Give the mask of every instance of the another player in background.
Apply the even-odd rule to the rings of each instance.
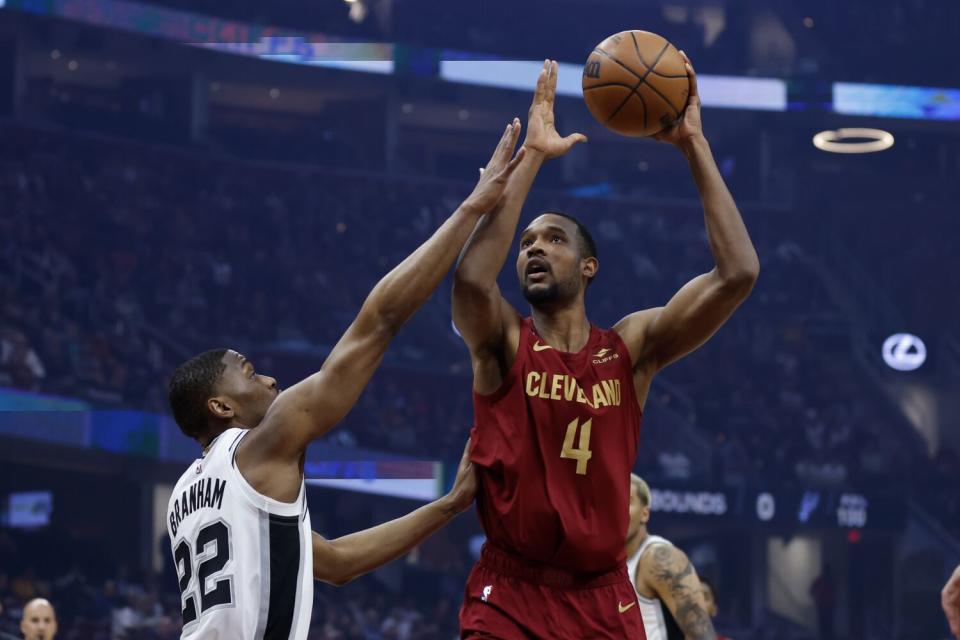
[[[469,505],[474,489],[469,461],[463,461],[452,498],[424,507],[401,519],[330,542],[311,531],[303,476],[306,447],[333,427],[351,409],[381,361],[390,342],[410,316],[427,300],[449,269],[481,216],[491,211],[501,198],[508,178],[523,156],[523,150],[513,157],[520,130],[518,122],[507,125],[498,146],[473,192],[431,237],[373,288],[355,319],[318,372],[281,393],[274,378],[257,373],[252,363],[235,350],[214,350],[199,355],[179,367],[170,381],[170,400],[175,419],[185,434],[197,440],[205,453],[181,476],[168,505],[168,528],[182,595],[183,638],[306,639],[312,608],[312,576],[338,584],[397,557]]]
[[[651,493],[645,481],[631,473],[629,508],[630,521],[626,543],[627,569],[636,592],[647,640],[717,640],[717,635],[713,627],[697,574],[685,553],[663,537],[649,534],[648,527],[651,511]]]
[[[942,594],[942,606],[947,618],[951,633],[959,640],[960,640],[960,566],[958,566],[944,587]]]
[[[709,615],[712,620],[718,616],[718,607],[716,603],[715,591],[711,582],[702,576],[698,576],[700,581],[701,591]],[[718,633],[717,640],[730,640],[729,638]]]
[[[723,181],[701,129],[700,106],[693,69],[687,64],[692,90],[682,120],[656,137],[677,147],[687,159],[702,200],[706,228],[716,267],[686,284],[666,305],[630,314],[609,330],[592,326],[585,311],[585,294],[599,267],[596,247],[587,229],[573,217],[551,211],[536,218],[521,234],[516,270],[532,316],[524,318],[503,298],[496,282],[512,244],[523,203],[543,162],[566,154],[584,135],[559,136],[553,120],[558,65],[545,61],[530,109],[524,149],[528,152],[510,180],[504,198],[493,213],[481,220],[454,273],[453,318],[472,355],[475,420],[471,458],[478,470],[478,510],[488,541],[468,582],[460,618],[462,637],[642,638],[642,627],[624,562],[628,522],[629,475],[636,460],[642,411],[654,374],[704,343],[729,317],[750,292],[759,272],[758,258],[736,206]],[[627,286],[621,296],[635,300],[641,293]]]
[[[57,634],[58,628],[56,613],[52,604],[44,598],[36,598],[24,605],[20,628],[25,640],[53,640]]]

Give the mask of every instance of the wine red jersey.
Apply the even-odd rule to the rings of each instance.
[[[479,483],[477,502],[481,522],[490,543],[526,559],[574,572],[605,572],[625,560],[630,474],[636,459],[642,414],[634,390],[629,350],[615,331],[592,327],[587,345],[578,353],[564,353],[549,346],[538,337],[531,318],[523,319],[517,357],[499,389],[490,395],[474,394],[475,422],[472,431],[471,459],[477,467]]]

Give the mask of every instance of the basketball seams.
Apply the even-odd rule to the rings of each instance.
[[[647,77],[652,72],[652,67],[647,67],[646,72],[641,76],[621,62],[611,54],[607,54],[611,59],[630,71],[634,75],[638,78],[638,82],[627,96],[606,120],[606,123],[611,122],[627,103],[631,95],[636,95],[640,98],[644,108],[644,129],[646,129],[647,116],[646,104],[642,97],[637,93],[637,89],[644,84]],[[669,47],[669,43],[666,43],[657,56],[653,64],[655,66],[663,56]],[[673,105],[668,102],[668,105],[673,109]]]
[[[624,69],[632,75],[638,79],[643,79],[641,75],[631,68],[624,64],[611,54],[599,48],[597,48],[593,51],[606,57]]]
[[[605,124],[609,124],[622,109],[633,95],[637,95],[636,90],[643,84],[643,80],[641,79],[633,86],[619,105],[610,115],[605,122]],[[644,102],[644,126],[646,123],[646,108]]]
[[[616,82],[609,82],[607,83],[597,84],[581,89],[584,93],[595,89],[611,87],[616,86],[625,88],[633,91],[637,85],[632,85],[624,83]]]
[[[663,107],[647,104],[647,98],[653,96],[644,96],[643,85],[649,87],[652,94],[658,98],[673,116],[666,115],[660,116],[660,123],[681,117],[686,101],[679,108],[671,101],[674,96],[682,99],[685,92],[675,81],[679,82],[683,78],[689,79],[689,73],[675,74],[659,72],[657,68],[662,62],[669,51],[673,57],[678,57],[676,48],[668,40],[656,34],[649,34],[655,37],[655,44],[644,42],[648,50],[653,50],[646,44],[662,45],[649,65],[639,45],[639,40],[635,32],[628,31],[632,39],[635,57],[634,66],[629,66],[619,58],[622,49],[629,48],[629,44],[620,42],[613,53],[604,49],[602,43],[593,49],[593,53],[609,60],[629,75],[624,76],[622,71],[615,70],[607,83],[599,76],[600,84],[583,87],[584,97],[602,95],[602,102],[609,103],[617,98],[615,90],[627,89],[626,94],[606,119],[601,121],[606,126],[618,131],[612,124],[627,107],[631,95],[636,95],[643,112],[642,120],[635,110],[631,117],[635,122],[642,121],[643,131],[648,131],[650,116],[649,109],[654,108],[655,112],[662,113]],[[672,70],[679,64],[671,58],[664,66]],[[605,88],[607,92],[591,94],[591,90]],[[629,84],[632,77],[636,79],[636,83]],[[622,52],[628,59],[630,53]],[[661,83],[657,83],[656,78],[662,78]],[[590,97],[591,101],[601,99]],[[651,135],[648,133],[641,133],[638,135]],[[637,109],[635,104],[631,109]],[[662,88],[656,85],[663,84]]]
[[[669,99],[665,96],[654,86],[649,83],[643,83],[643,85],[650,89],[674,111],[679,118],[681,111],[682,110],[678,110]],[[639,89],[639,84],[637,88]]]
[[[634,46],[635,51],[640,62],[649,69],[648,73],[664,78],[679,78],[688,77],[688,74],[666,74],[656,71],[655,68],[659,60],[655,61],[653,65],[649,65],[645,60],[639,48],[639,45],[635,33],[631,31],[630,33]],[[667,41],[667,47],[672,45]]]

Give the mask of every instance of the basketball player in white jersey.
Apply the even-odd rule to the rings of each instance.
[[[507,179],[523,156],[523,149],[511,160],[519,133],[518,119],[507,128],[473,192],[430,238],[374,287],[354,320],[317,373],[281,393],[274,378],[256,373],[253,364],[237,351],[223,349],[205,352],[180,365],[170,381],[169,397],[174,416],[182,431],[200,443],[204,454],[180,477],[169,503],[167,525],[181,590],[183,623],[182,638],[212,640],[305,640],[312,611],[312,577],[339,584],[402,555],[470,504],[475,486],[470,467],[462,462],[453,494],[395,521],[330,542],[311,531],[303,478],[305,451],[309,443],[326,433],[351,409],[380,362],[392,338],[442,281],[480,218],[500,202]]]
[[[717,636],[707,611],[697,574],[685,554],[666,539],[649,534],[647,527],[651,511],[651,495],[648,485],[636,474],[631,474],[631,486],[627,543],[627,568],[636,592],[647,640],[716,640]]]

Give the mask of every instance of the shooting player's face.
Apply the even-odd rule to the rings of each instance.
[[[524,297],[534,306],[559,301],[565,301],[575,298],[586,285],[585,278],[595,274],[596,260],[591,258],[583,259],[576,224],[567,218],[553,214],[544,214],[535,219],[521,234],[517,262],[517,272]]]

